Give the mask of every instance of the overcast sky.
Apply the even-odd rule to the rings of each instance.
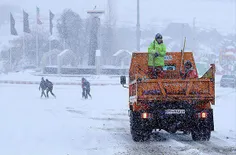
[[[164,23],[173,22],[187,22],[192,24],[194,16],[196,18],[196,26],[199,26],[207,28],[211,27],[216,28],[221,32],[225,32],[230,33],[235,32],[236,28],[236,0],[140,0],[141,24],[141,28],[145,29],[152,25],[159,25]],[[24,9],[29,13],[31,19],[35,19],[35,8],[37,5],[40,9],[42,20],[48,20],[48,12],[49,8],[53,12],[58,15],[66,8],[70,8],[74,11],[80,14],[83,19],[87,17],[86,11],[94,8],[95,4],[99,10],[106,10],[107,6],[107,0],[0,0],[0,4],[12,4],[18,6],[21,10]],[[114,4],[114,11],[116,15],[117,21],[117,25],[122,26],[135,26],[136,22],[136,0],[111,0]],[[0,28],[0,33],[3,32]]]

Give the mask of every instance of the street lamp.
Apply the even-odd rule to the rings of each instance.
[[[137,0],[137,18],[136,33],[136,42],[137,44],[136,45],[137,51],[140,51],[140,13],[139,4],[139,0]]]

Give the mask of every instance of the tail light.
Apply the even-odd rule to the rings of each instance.
[[[203,119],[207,118],[207,112],[201,112],[196,114],[197,118],[202,118]]]
[[[207,113],[206,112],[202,112],[201,114],[201,118],[205,118],[204,119],[207,117]]]
[[[141,116],[141,118],[145,119],[152,118],[153,118],[153,115],[150,113],[142,113]]]

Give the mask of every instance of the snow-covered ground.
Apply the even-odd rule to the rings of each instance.
[[[56,82],[61,83],[77,83],[77,84],[81,83],[81,78],[84,77],[80,75],[79,77],[74,75],[60,75],[62,76],[56,75],[44,75],[40,73],[35,72],[31,70],[26,70],[28,71],[20,72],[11,72],[7,74],[0,74],[0,82],[3,81],[21,81],[36,82],[40,82],[42,76],[43,77],[46,79],[48,79],[53,82],[56,83]],[[91,84],[119,84],[119,76],[92,76],[84,75],[85,78],[89,80]]]
[[[0,103],[0,154],[13,155],[101,155],[107,154],[110,155],[141,155],[174,154],[187,155],[191,154],[195,155],[236,154],[236,89],[216,87],[216,104],[214,107],[214,113],[215,129],[209,142],[193,142],[190,135],[183,135],[179,133],[172,135],[163,131],[153,133],[150,141],[140,143],[136,143],[132,141],[129,129],[128,106],[128,90],[118,86],[92,86],[91,91],[93,98],[88,100],[81,100],[81,88],[77,86],[63,86],[55,85],[54,91],[58,98],[51,97],[48,99],[40,99],[40,93],[38,89],[38,85],[18,85],[0,84],[0,92],[1,96]],[[35,77],[27,75],[29,80],[33,80]]]
[[[3,81],[23,81],[36,82],[40,82],[41,78],[41,77],[48,78],[50,81],[55,82],[63,82],[70,83],[68,82],[76,83],[80,83],[83,76],[80,75],[79,77],[77,76],[71,75],[61,75],[63,76],[55,75],[45,75],[38,73],[37,73],[33,71],[30,70],[22,72],[17,72],[13,73],[11,72],[7,74],[0,74],[0,82]],[[104,75],[96,76],[91,76],[85,75],[84,77],[89,80],[91,84],[119,84],[119,76],[108,76]],[[217,84],[219,83],[222,76],[223,75],[216,75],[216,79],[215,80]],[[38,76],[33,76],[36,75]]]

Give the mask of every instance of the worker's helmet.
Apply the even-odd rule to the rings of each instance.
[[[44,81],[44,77],[42,77],[41,80]]]
[[[155,40],[160,39],[162,39],[162,35],[159,33],[157,33],[155,37]]]
[[[190,65],[192,68],[192,63],[188,60],[187,60],[184,65],[185,66]]]
[[[45,80],[48,82],[48,79]]]

